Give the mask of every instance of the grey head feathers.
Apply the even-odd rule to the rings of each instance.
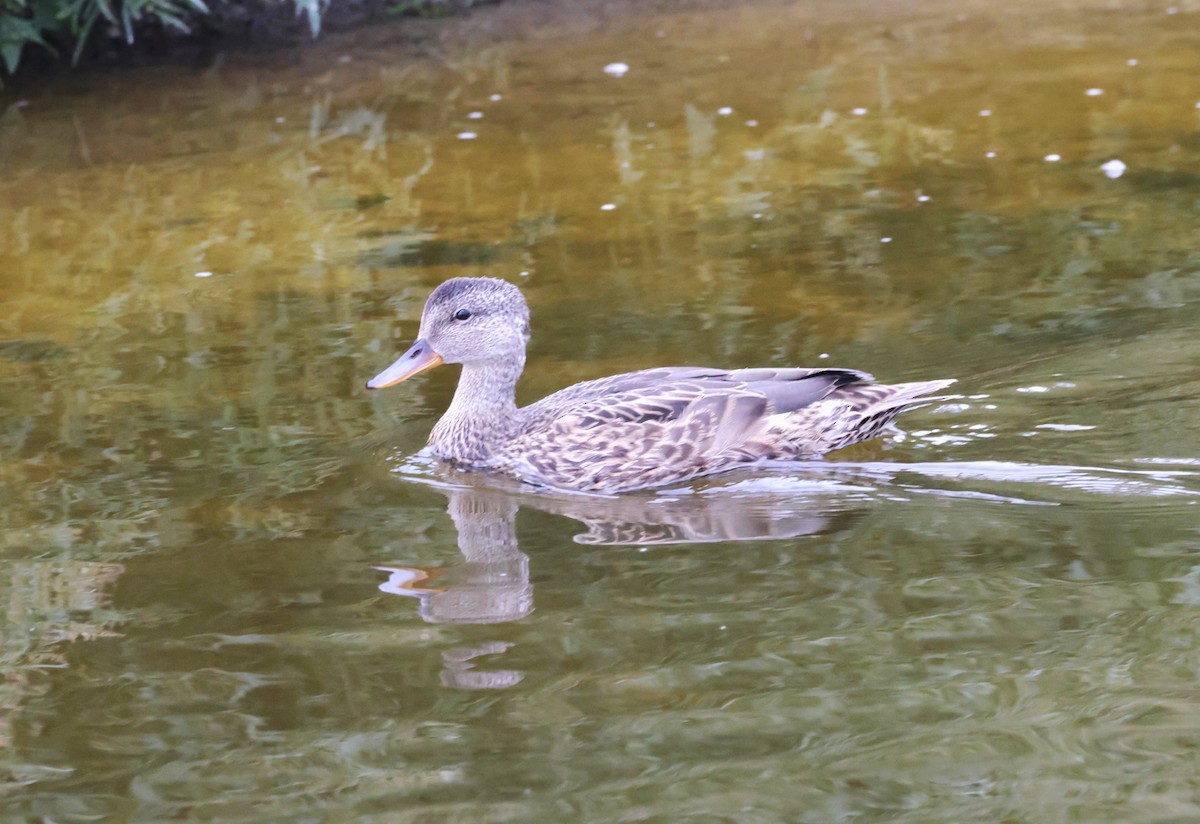
[[[506,281],[493,278],[454,278],[442,284],[430,295],[422,314],[419,337],[427,341],[446,363],[480,362],[510,359],[519,354],[521,359],[530,334],[528,305],[519,289]]]

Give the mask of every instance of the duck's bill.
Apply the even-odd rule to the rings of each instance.
[[[437,353],[423,339],[419,339],[391,365],[366,383],[366,388],[371,390],[384,388],[403,381],[415,375],[433,368],[443,363],[443,357]]]

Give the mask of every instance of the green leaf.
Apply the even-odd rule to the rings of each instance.
[[[9,74],[14,73],[19,65],[21,56],[26,45],[33,43],[40,45],[54,53],[54,49],[43,39],[40,29],[28,20],[17,18],[1,18],[0,23],[0,56]]]
[[[108,1],[109,0],[93,0],[93,1],[100,12],[108,21],[115,24],[118,22],[117,17]]]
[[[157,17],[166,25],[171,27],[184,34],[190,32],[190,27],[183,19],[171,12],[161,10],[157,12]]]
[[[85,46],[95,22],[99,18],[99,13],[94,9],[77,34],[77,39],[75,48],[72,57],[72,65],[76,65]]]
[[[0,55],[9,74],[13,74],[19,65],[21,53],[26,42],[6,41],[0,42]]]
[[[321,26],[321,4],[320,0],[296,0],[297,15],[304,14],[307,16],[312,36],[315,38],[319,35]]]
[[[132,44],[134,40],[133,22],[131,6],[129,2],[122,3],[121,14],[121,24],[127,44]]]
[[[32,12],[29,19],[35,27],[44,32],[57,28],[56,22],[58,17],[57,12],[61,4],[60,0],[34,0],[28,7]]]

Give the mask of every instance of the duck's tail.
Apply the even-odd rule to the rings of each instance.
[[[842,390],[842,399],[850,402],[852,412],[845,428],[833,440],[829,449],[837,449],[874,438],[900,413],[918,406],[941,401],[948,397],[933,394],[955,383],[954,378],[897,384],[879,384],[853,385]]]
[[[885,413],[890,410],[901,411],[912,406],[945,400],[947,396],[935,396],[931,394],[956,383],[956,379],[934,380],[886,385],[878,384],[866,386],[859,390],[865,396],[875,395],[861,410],[864,417]]]

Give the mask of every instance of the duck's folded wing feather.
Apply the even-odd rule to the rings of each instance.
[[[526,409],[526,429],[509,448],[519,475],[535,482],[576,489],[626,490],[661,484],[709,472],[734,459],[731,453],[759,429],[768,415],[790,412],[825,398],[838,387],[868,378],[862,373],[845,370],[794,369],[714,370],[679,368],[630,373],[574,386]]]
[[[793,411],[822,398],[834,389],[851,384],[872,381],[872,375],[856,370],[824,368],[755,368],[728,370],[699,367],[669,367],[631,372],[579,383],[554,393],[524,408],[522,412],[531,425],[535,426],[565,414],[581,412],[593,402],[601,406],[610,405],[623,408],[628,420],[681,414],[688,401],[702,394],[736,391],[762,395],[768,399],[776,413]]]

